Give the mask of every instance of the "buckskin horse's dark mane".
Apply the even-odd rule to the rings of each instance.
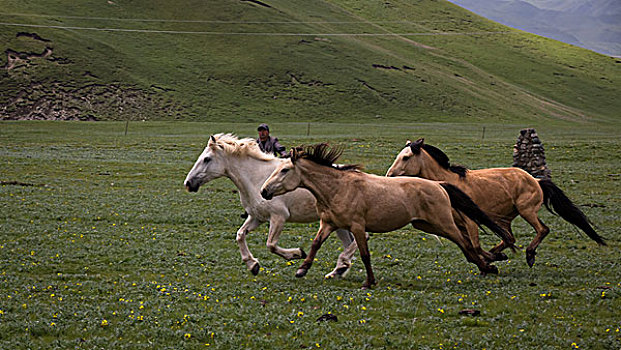
[[[451,165],[448,156],[442,151],[438,148],[434,146],[426,144],[423,144],[422,148],[443,168],[455,173],[459,175],[459,177],[466,177],[466,175],[468,168],[464,166],[460,165]]]
[[[297,155],[292,160],[294,163],[296,159],[306,159],[318,164],[321,165],[344,171],[356,171],[362,169],[362,166],[358,164],[338,165],[333,163],[342,155],[343,151],[342,147],[331,148],[327,143],[322,143],[313,145],[296,147]]]

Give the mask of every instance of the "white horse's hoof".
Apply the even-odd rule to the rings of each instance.
[[[299,248],[298,247],[299,252],[292,253],[289,258],[284,258],[287,260],[295,260],[304,259],[308,256],[307,255],[303,249]]]
[[[345,278],[351,268],[351,266],[344,266],[342,267],[338,267],[328,274],[324,275],[325,279],[333,279],[331,278],[340,279]]]
[[[254,262],[256,263],[250,268],[250,272],[254,275],[258,275],[260,268],[260,264],[258,262]]]
[[[307,274],[308,270],[306,269],[301,268],[296,271],[295,277],[299,278],[303,277]]]

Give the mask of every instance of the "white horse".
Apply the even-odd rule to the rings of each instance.
[[[255,140],[250,138],[240,139],[230,134],[217,134],[211,136],[207,146],[197,160],[184,181],[185,188],[191,192],[197,192],[200,186],[212,180],[222,177],[228,177],[239,190],[241,204],[249,215],[237,232],[236,240],[240,249],[242,259],[246,266],[254,275],[258,274],[260,267],[259,261],[249,251],[246,241],[246,235],[263,223],[269,221],[269,232],[266,247],[272,252],[288,260],[305,258],[306,254],[299,248],[287,249],[279,247],[277,243],[285,222],[309,223],[319,221],[314,195],[304,189],[299,189],[269,201],[263,199],[260,194],[260,187],[273,171],[281,164],[286,161],[264,153],[260,150]],[[355,249],[353,236],[348,230],[340,230],[336,232],[342,242],[344,249],[339,256],[335,269],[324,277],[344,277],[351,267],[351,258]]]

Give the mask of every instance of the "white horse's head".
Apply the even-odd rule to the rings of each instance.
[[[241,172],[243,176],[249,176],[263,170],[257,168],[256,163],[249,163],[244,161],[252,159],[267,162],[276,159],[273,155],[263,153],[260,149],[255,139],[249,138],[244,138],[240,139],[231,134],[217,134],[210,136],[207,146],[199,157],[186,177],[184,184],[187,190],[191,192],[196,192],[200,186],[210,181],[224,176],[229,177],[233,174]]]
[[[207,145],[204,150],[198,158],[193,167],[187,175],[184,182],[186,189],[190,192],[197,192],[200,186],[212,180],[216,179],[225,175],[226,170],[222,155],[222,145],[218,144],[216,137],[211,135]]]

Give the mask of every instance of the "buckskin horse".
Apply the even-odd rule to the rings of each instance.
[[[448,156],[438,148],[424,143],[422,138],[414,142],[407,142],[405,148],[400,152],[387,172],[386,176],[412,176],[451,183],[459,188],[472,198],[475,203],[512,236],[511,242],[515,242],[511,229],[511,223],[519,214],[536,230],[536,236],[526,249],[526,261],[531,268],[534,264],[537,248],[550,231],[537,215],[543,204],[554,215],[554,211],[564,219],[583,230],[589,237],[601,245],[605,245],[604,239],[592,228],[586,215],[549,179],[536,179],[521,168],[494,168],[475,170],[470,170],[462,166],[450,164]],[[507,247],[505,241],[501,242],[487,253],[480,248],[477,228],[470,225],[468,232],[472,239],[474,246],[490,260],[501,260],[507,258],[500,252]],[[555,211],[549,207],[550,203]]]
[[[342,149],[332,149],[324,143],[312,146],[292,148],[290,160],[281,163],[261,187],[262,198],[270,199],[274,196],[284,195],[300,188],[307,189],[315,196],[320,219],[320,228],[311,246],[311,250],[296,273],[297,278],[304,276],[312,264],[316,254],[327,237],[336,229],[346,229],[353,233],[358,248],[367,273],[363,288],[367,288],[375,284],[375,278],[372,270],[365,232],[390,232],[411,223],[414,227],[423,231],[445,237],[458,245],[469,262],[475,263],[482,273],[498,273],[497,268],[486,261],[474,250],[470,241],[464,237],[454,222],[454,215],[461,216],[453,209],[486,226],[501,237],[510,241],[505,231],[493,222],[458,188],[447,183],[409,177],[386,177],[369,174],[360,171],[357,165],[334,165],[334,161],[341,155]]]

